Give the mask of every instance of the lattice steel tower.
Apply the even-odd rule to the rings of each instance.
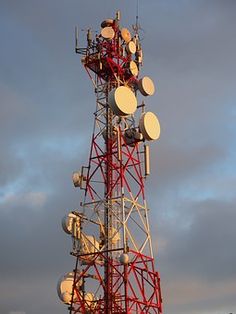
[[[75,258],[75,268],[60,279],[58,283],[58,294],[61,300],[68,305],[69,313],[97,313],[101,314],[122,313],[162,313],[162,304],[159,273],[155,270],[148,216],[149,209],[145,197],[144,181],[150,172],[149,153],[148,143],[159,138],[160,132],[160,126],[157,118],[154,113],[146,111],[146,106],[143,99],[154,94],[155,88],[151,79],[147,75],[138,80],[139,71],[143,61],[138,24],[134,25],[132,34],[125,28],[120,27],[120,13],[116,12],[116,19],[108,19],[102,22],[100,34],[93,38],[90,30],[87,31],[87,47],[83,48],[78,46],[78,32],[76,28],[76,53],[82,55],[82,62],[95,88],[96,102],[96,110],[94,114],[94,125],[88,164],[82,167],[80,172],[73,172],[73,184],[83,191],[81,208],[70,212],[63,218],[62,223],[64,231],[72,236],[73,244],[72,254]],[[142,101],[137,101],[140,96]]]

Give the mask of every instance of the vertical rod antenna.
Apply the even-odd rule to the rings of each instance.
[[[145,171],[145,176],[146,178],[149,174],[150,176],[150,150],[148,145],[144,145],[144,155]]]
[[[137,0],[136,5],[136,19],[135,26],[135,30],[136,36],[138,34],[139,24],[138,25],[139,17],[139,0]]]
[[[76,50],[79,48],[78,43],[79,33],[78,28],[79,27],[75,26],[75,46]]]

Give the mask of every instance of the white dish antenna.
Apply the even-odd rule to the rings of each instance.
[[[57,291],[58,295],[62,302],[66,304],[70,304],[72,296],[73,288],[74,277],[74,273],[72,272],[70,272],[60,278],[57,285]],[[77,300],[77,296],[75,293],[73,299],[75,301]]]
[[[147,76],[146,76],[141,79],[140,79],[138,83],[138,87],[142,95],[146,96],[150,96],[154,94],[155,92],[155,87],[153,81]]]
[[[131,40],[126,46],[126,51],[130,54],[135,54],[136,52],[136,44]]]
[[[101,35],[104,39],[108,40],[112,40],[114,38],[115,34],[115,33],[112,27],[108,26],[106,27],[104,27],[101,31]]]
[[[136,62],[132,60],[132,62],[131,60],[128,64],[128,71],[130,75],[137,77],[139,72]]]
[[[143,113],[140,119],[139,126],[139,128],[141,132],[143,135],[144,139],[149,141],[152,140],[157,140],[160,136],[160,124],[155,114],[151,112],[145,112],[147,113]]]
[[[80,233],[80,218],[74,214],[72,213],[70,213],[63,217],[62,222],[62,227],[64,231],[68,234],[78,237]]]
[[[132,114],[136,111],[137,107],[137,100],[135,95],[131,89],[125,86],[120,86],[111,90],[108,96],[108,101],[109,105],[115,114],[119,116],[127,116]]]
[[[74,274],[73,272],[69,272],[60,278],[57,285],[57,291],[58,295],[62,302],[69,305],[71,303],[73,288],[74,278]],[[91,303],[95,301],[95,298],[93,293],[88,292],[84,294],[84,299],[86,303],[85,307],[90,307]],[[78,299],[78,297],[76,293],[74,293],[73,300],[75,303]],[[77,286],[82,286],[82,280],[80,280],[77,284]],[[83,298],[83,296],[81,292],[80,293],[80,297]]]
[[[132,38],[130,33],[128,29],[126,28],[122,28],[121,31],[121,36],[123,40],[127,43],[128,43],[131,41],[131,37]]]
[[[104,20],[101,24],[102,29],[103,28],[108,27],[112,25],[113,25],[114,21],[113,19],[108,19]]]

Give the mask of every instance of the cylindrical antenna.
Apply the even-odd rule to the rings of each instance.
[[[78,46],[79,32],[78,28],[76,25],[75,30],[75,49],[78,49],[80,47]]]
[[[116,20],[119,21],[120,21],[121,17],[121,15],[120,11],[117,11],[116,14]]]
[[[88,29],[87,34],[87,42],[89,47],[91,47],[92,43],[92,34],[91,29]]]
[[[117,128],[117,143],[118,157],[119,162],[121,159],[121,141],[120,134],[120,130],[121,129]]]
[[[144,156],[145,172],[145,176],[146,178],[149,174],[150,176],[150,149],[148,145],[144,145]]]

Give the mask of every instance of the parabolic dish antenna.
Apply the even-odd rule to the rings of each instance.
[[[130,33],[128,29],[126,28],[122,28],[121,31],[121,36],[123,40],[127,43],[128,43],[131,41],[131,37],[132,38]]]
[[[135,54],[136,50],[136,46],[134,42],[132,41],[130,41],[126,46],[126,51],[130,54]]]
[[[101,30],[101,34],[104,39],[108,40],[112,40],[114,38],[115,34],[115,33],[112,27],[108,26],[109,27],[105,27]]]
[[[128,71],[130,75],[131,73],[131,75],[136,77],[137,76],[139,71],[138,70],[137,64],[133,61],[133,60],[129,62],[128,65]]]
[[[72,213],[70,213],[63,217],[62,222],[62,227],[64,231],[68,234],[72,234],[75,230],[74,231],[75,226],[78,226],[80,221],[79,217]],[[77,221],[77,225],[76,224]]]
[[[140,119],[139,124],[139,128],[141,132],[143,135],[144,139],[149,141],[152,140],[157,140],[160,136],[160,124],[155,114],[151,112],[145,112],[147,113],[143,113]]]
[[[115,114],[119,116],[126,116],[132,114],[136,111],[137,107],[137,100],[135,95],[131,89],[125,86],[120,86],[111,90],[108,96],[108,101],[109,105]]]
[[[104,20],[101,24],[101,27],[104,28],[108,26],[111,26],[113,24],[114,20],[112,19],[108,19]]]
[[[72,272],[70,272],[60,278],[57,285],[57,292],[60,299],[66,304],[70,304],[72,296],[73,285],[74,277],[74,273]],[[77,297],[75,293],[74,296],[74,300],[77,300]]]
[[[147,76],[146,76],[141,79],[140,79],[138,83],[138,87],[142,95],[146,96],[150,96],[154,94],[155,92],[155,87],[153,81]]]

